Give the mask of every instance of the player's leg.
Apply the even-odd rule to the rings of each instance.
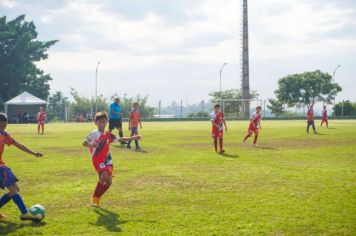
[[[326,124],[327,129],[328,127],[328,119],[325,120]]]
[[[0,188],[3,189],[6,187],[4,183],[7,178],[7,175],[6,170],[7,172],[7,167],[0,167]],[[11,195],[10,197],[9,193],[5,193],[0,199],[0,208],[1,208],[5,205],[11,200]],[[1,215],[0,217],[1,219]]]
[[[6,188],[9,190],[9,195],[17,206],[21,213],[20,218],[22,220],[27,220],[38,221],[38,219],[29,212],[20,194],[19,193],[19,188],[17,184],[15,183],[10,186]]]
[[[135,140],[135,146],[136,150],[140,150],[139,141],[137,140]],[[131,128],[133,129],[132,132],[134,135],[138,135],[138,128],[137,127],[133,127],[135,128]]]
[[[318,133],[316,131],[314,122],[313,121],[312,126],[314,134]]]
[[[324,120],[323,118],[320,125],[321,128],[323,126]]]
[[[100,199],[101,195],[105,192],[105,185],[108,174],[107,171],[101,171],[97,174],[99,175],[99,179],[96,186],[92,199],[92,201],[91,205],[96,207],[100,206]]]
[[[42,136],[44,133],[44,128],[45,124],[43,123],[41,124]]]
[[[109,189],[112,184],[112,176],[109,172],[109,174],[106,180],[105,184],[105,188],[102,194],[102,195]]]
[[[40,123],[38,123],[38,127],[37,128],[38,134],[40,134]]]
[[[253,131],[255,132],[254,141],[253,143],[256,147],[257,145],[257,141],[259,132],[258,134],[258,130]]]
[[[127,148],[131,149],[131,141],[132,140],[128,141],[127,146]],[[132,128],[131,129],[130,137],[132,137],[134,134]]]
[[[213,140],[214,148],[215,152],[218,152],[218,147],[217,149],[218,141],[218,140],[215,134],[213,134]]]
[[[308,122],[307,125],[307,133],[309,133],[310,122]]]
[[[252,134],[252,132],[249,128],[247,135],[244,137],[243,142],[244,143]]]
[[[225,151],[223,148],[223,137],[221,137],[223,136],[219,137],[219,144],[220,150],[220,154],[224,153]]]

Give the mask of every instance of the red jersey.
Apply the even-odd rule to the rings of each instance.
[[[39,123],[41,123],[45,121],[46,114],[43,110],[43,112],[38,112],[37,115],[37,119]]]
[[[325,118],[323,119],[327,118],[327,110],[325,109],[323,109],[322,114],[322,118]]]
[[[129,118],[130,126],[131,128],[135,128],[139,126],[138,125],[140,120],[140,114],[138,110],[136,109],[132,109],[132,112],[131,110]]]
[[[307,115],[307,120],[310,121],[314,121],[314,113],[313,109],[309,109],[311,110],[308,110]]]
[[[259,123],[261,119],[261,115],[255,112],[255,113],[252,114],[250,118],[250,126],[253,126],[255,128],[259,128]]]
[[[212,125],[212,132],[214,133],[219,132],[223,132],[223,126],[224,114],[221,112],[212,112],[210,115],[211,121],[217,125],[219,127],[217,127],[214,125]]]
[[[103,140],[105,139],[107,140],[105,144],[101,150],[97,152],[97,148],[91,147],[90,146],[90,151],[92,155],[92,161],[95,168],[98,169],[99,167],[102,168],[108,165],[112,165],[112,160],[109,149],[109,145],[113,142],[110,132],[106,131],[102,133],[98,130],[95,130],[90,133],[86,139],[87,143],[94,143],[92,144],[98,143]]]
[[[12,144],[13,144],[14,140],[11,136],[11,135],[4,131],[0,131],[0,167],[5,165],[5,162],[3,160],[2,155],[4,151],[5,144],[9,146]]]

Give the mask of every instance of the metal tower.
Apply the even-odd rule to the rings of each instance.
[[[242,46],[242,98],[245,99],[250,99],[250,95],[249,76],[249,55],[248,34],[248,9],[247,0],[243,0],[243,25]],[[250,103],[249,101],[245,101],[243,105],[243,114],[245,118],[249,118],[250,116]]]

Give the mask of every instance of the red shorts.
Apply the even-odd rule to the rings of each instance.
[[[307,125],[314,125],[314,120],[308,120],[307,123]]]
[[[38,121],[38,125],[40,125],[44,126],[45,125],[45,121],[44,120],[42,121]]]
[[[325,122],[327,122],[328,121],[327,117],[322,117],[322,121]]]
[[[249,128],[248,129],[248,133],[251,134],[253,133],[258,134],[259,132],[259,128],[254,126],[255,125],[250,124]]]
[[[221,131],[213,131],[212,134],[212,138],[215,138],[213,139],[218,138],[223,138],[223,130],[219,130]]]
[[[111,164],[107,165],[104,163],[97,164],[93,163],[93,165],[95,169],[98,173],[99,174],[100,172],[104,172],[106,171],[110,177],[111,176],[113,175],[113,165]]]

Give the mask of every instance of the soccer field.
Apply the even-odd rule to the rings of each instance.
[[[102,197],[102,209],[95,209],[88,206],[98,177],[92,166],[88,149],[81,146],[83,139],[96,127],[92,124],[50,124],[46,125],[47,133],[43,136],[36,135],[36,125],[8,125],[7,131],[16,139],[37,151],[44,152],[46,156],[38,158],[22,153],[14,147],[5,147],[4,159],[20,180],[20,191],[28,207],[36,203],[42,204],[47,210],[46,220],[39,224],[20,222],[18,209],[12,201],[0,210],[10,218],[0,224],[0,234],[20,235],[107,235],[120,233],[124,235],[239,235],[243,234],[292,235],[356,235],[356,120],[331,120],[329,129],[316,127],[320,135],[305,134],[305,121],[263,121],[258,148],[251,147],[252,137],[244,144],[240,144],[248,126],[248,121],[227,121],[229,131],[225,134],[226,156],[214,154],[209,122],[181,122],[143,123],[144,129],[140,131],[144,138],[142,142],[143,152],[129,150],[115,143],[110,146],[115,168],[112,188]]]

